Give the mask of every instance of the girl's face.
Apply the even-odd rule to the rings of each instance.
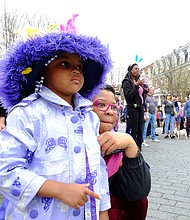
[[[139,76],[139,69],[138,65],[134,65],[131,71],[132,76],[135,77]]]
[[[44,74],[44,85],[54,92],[56,94],[65,100],[70,104],[72,104],[72,98],[73,94],[77,93],[82,87],[84,83],[83,68],[79,55],[73,54],[64,53],[49,64]]]
[[[100,90],[100,91],[99,95],[96,96],[93,101],[93,110],[98,116],[100,120],[100,131],[99,129],[100,134],[101,134],[107,131],[111,131],[114,126],[116,122],[117,116],[117,105],[114,94],[110,91],[106,90]]]

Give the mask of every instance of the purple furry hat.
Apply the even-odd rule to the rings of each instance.
[[[90,37],[82,35],[74,35],[70,33],[49,33],[45,35],[36,37],[17,43],[15,47],[14,47],[5,54],[4,58],[0,60],[0,99],[4,108],[6,109],[10,108],[21,101],[22,99],[35,92],[35,85],[39,77],[41,69],[50,59],[63,52],[79,54],[83,62],[84,70],[83,70],[85,82],[82,88],[79,92],[81,95],[87,98],[93,98],[98,92],[100,87],[105,83],[107,74],[112,67],[112,63],[108,48],[102,44],[97,38]]]

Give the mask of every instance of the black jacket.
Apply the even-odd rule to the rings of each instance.
[[[134,201],[142,199],[148,196],[151,188],[151,175],[149,170],[149,166],[145,161],[140,151],[138,153],[138,157],[136,158],[127,158],[124,153],[122,161],[122,165],[116,173],[109,178],[109,186],[111,194],[117,196],[121,199],[125,201]]]
[[[135,84],[131,78],[130,75],[129,71],[124,79],[123,79],[122,83],[122,87],[125,99],[127,103],[127,107],[128,109],[131,108],[140,109],[144,107],[142,101],[141,97],[139,95],[139,91],[138,93],[139,87],[140,86],[135,85]],[[144,92],[146,92],[145,89]]]

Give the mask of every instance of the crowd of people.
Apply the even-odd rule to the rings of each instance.
[[[159,143],[161,141],[156,137],[160,135],[156,133],[156,126],[158,127],[163,126],[163,134],[165,134],[165,138],[175,138],[175,134],[174,130],[186,129],[187,137],[189,137],[190,131],[189,120],[190,113],[190,109],[189,105],[190,95],[189,96],[184,104],[179,101],[177,96],[167,94],[166,99],[162,101],[162,106],[158,106],[158,102],[154,96],[155,91],[153,87],[149,88],[146,82],[140,77],[140,73],[139,68],[137,62],[128,67],[128,71],[125,77],[122,82],[122,87],[126,104],[124,108],[124,112],[126,125],[126,132],[132,135],[138,146],[141,151],[143,147],[148,147],[149,145],[146,141],[146,137],[149,135],[153,142]]]

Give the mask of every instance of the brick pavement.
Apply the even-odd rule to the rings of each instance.
[[[156,131],[159,135],[158,139],[160,140],[160,143],[151,142],[153,141],[147,138],[147,143],[151,146],[142,148],[142,153],[147,163],[149,163],[151,168],[152,184],[151,191],[149,195],[149,202],[148,215],[146,220],[190,220],[190,138],[186,140],[183,136],[180,140],[174,139],[164,139],[164,135],[162,133],[162,128],[156,128]],[[125,123],[121,123],[119,130],[123,132],[125,131]]]
[[[151,146],[149,147],[145,147],[141,150],[145,159],[151,166],[152,186],[151,191],[149,197],[149,202],[148,215],[146,220],[190,220],[190,139],[184,141],[184,137],[179,140],[173,139],[164,139],[164,135],[161,134],[161,129],[157,128],[157,132],[159,135],[158,139],[162,142],[156,144],[149,139],[147,139],[147,143]],[[120,132],[125,132],[125,123],[121,123],[119,127]]]

